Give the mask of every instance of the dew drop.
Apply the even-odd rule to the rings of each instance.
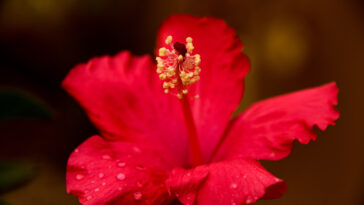
[[[232,202],[231,205],[237,205],[236,202]]]
[[[100,178],[100,179],[104,177],[104,174],[103,173],[99,173],[98,177]]]
[[[90,195],[89,196],[88,195],[86,199],[88,200],[91,200],[92,198],[92,196]]]
[[[134,199],[136,200],[140,200],[142,197],[142,193],[140,192],[135,192],[134,195]]]
[[[102,182],[102,184],[100,185],[105,186],[106,184],[106,182]]]
[[[143,187],[143,183],[139,181],[138,180],[137,185],[140,189],[141,188]]]
[[[246,201],[247,204],[252,203],[252,200],[249,198],[247,198]]]
[[[97,188],[93,190],[95,191],[96,192],[97,192],[101,189]]]
[[[77,148],[73,151],[76,153],[80,152],[79,151],[79,149]]]
[[[118,190],[121,191],[122,189],[122,187],[118,187]]]
[[[133,147],[134,152],[137,153],[141,153],[141,152],[140,148],[136,147]]]
[[[189,178],[191,175],[191,173],[189,172],[186,174]]]
[[[124,162],[120,162],[116,165],[119,167],[125,167],[126,165],[126,163]]]
[[[137,170],[142,171],[146,170],[146,168],[145,167],[141,165],[137,165],[136,168]]]
[[[233,189],[236,189],[237,188],[237,184],[235,183],[233,183],[229,186]]]
[[[81,174],[77,174],[76,177],[77,180],[81,180],[85,177]]]
[[[125,174],[121,173],[119,173],[116,177],[118,178],[116,179],[123,180],[126,178]]]
[[[247,177],[247,175],[244,175],[243,178],[246,179]]]
[[[111,157],[110,155],[103,155],[102,158],[103,159],[107,160],[112,158]]]

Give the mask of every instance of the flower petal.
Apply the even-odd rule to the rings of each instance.
[[[176,156],[175,164],[182,165],[188,164],[188,153],[186,133],[183,123],[183,116],[179,104],[178,99],[168,96],[163,93],[161,82],[156,76],[153,63],[149,56],[138,57],[132,56],[129,52],[125,51],[112,57],[106,56],[92,59],[86,64],[80,64],[70,71],[63,83],[63,87],[84,107],[88,115],[91,120],[101,132],[102,136],[112,140],[125,140],[149,144],[155,144],[165,148],[169,155]]]
[[[93,136],[80,145],[71,155],[68,162],[67,171],[67,192],[77,196],[82,204],[162,204],[167,200],[171,200],[165,186],[166,170],[170,169],[167,158],[165,162],[165,156],[161,156],[158,151],[148,147],[136,146],[132,143],[122,142],[110,142],[98,136]]]
[[[174,15],[165,20],[161,27],[158,36],[157,48],[163,47],[165,39],[171,34],[173,37],[173,42],[185,42],[187,37],[192,37],[195,49],[194,53],[200,54],[201,58],[201,62],[200,66],[202,70],[200,77],[200,81],[192,85],[189,91],[190,101],[198,133],[205,158],[208,159],[219,139],[222,135],[230,119],[233,112],[241,101],[244,85],[243,80],[249,69],[249,63],[247,57],[242,54],[242,43],[236,35],[234,30],[228,26],[223,20],[207,17],[202,18],[185,15]],[[194,94],[199,94],[198,100],[193,98]]]
[[[251,159],[235,159],[237,160],[225,161],[199,166],[191,170],[185,170],[179,169],[173,171],[166,182],[167,186],[172,193],[176,195],[179,200],[184,204],[197,204],[202,205],[217,204],[221,205],[244,204],[250,204],[255,202],[259,199],[271,199],[280,197],[286,190],[286,184],[281,180],[273,176],[261,166],[259,162]]]
[[[316,133],[312,130],[315,125],[321,130],[325,130],[328,125],[334,125],[339,116],[338,112],[334,107],[337,103],[337,97],[338,89],[335,83],[330,83],[325,85],[269,99],[258,103],[252,106],[237,118],[221,147],[215,160],[238,157],[250,157],[263,160],[278,160],[288,156],[291,151],[293,141],[297,140],[301,143],[306,144],[311,140],[316,140]]]

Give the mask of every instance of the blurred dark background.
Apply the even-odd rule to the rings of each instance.
[[[256,204],[318,205],[327,204],[335,204],[364,205],[364,136],[362,127],[364,112],[363,78],[364,74],[364,2],[360,0],[279,0],[275,1],[257,0],[234,0],[214,1],[178,0],[174,1],[160,0],[149,1],[125,0],[82,1],[78,0],[0,0],[0,91],[15,93],[17,97],[11,101],[2,100],[0,106],[14,106],[28,100],[33,103],[29,110],[38,110],[36,115],[30,114],[16,118],[7,118],[0,121],[0,160],[23,166],[19,172],[23,182],[0,191],[0,202],[16,205],[31,204],[37,205],[60,204],[77,204],[77,200],[65,193],[65,167],[68,156],[75,147],[88,137],[97,132],[80,107],[60,86],[61,81],[73,66],[92,57],[107,54],[114,54],[121,50],[130,50],[135,54],[153,53],[158,25],[169,15],[175,13],[187,13],[200,16],[212,16],[222,18],[235,29],[245,45],[245,52],[251,60],[252,69],[247,78],[244,101],[239,111],[258,100],[284,93],[336,81],[340,90],[338,108],[342,115],[335,126],[320,134],[317,141],[306,146],[295,144],[293,152],[288,158],[277,162],[264,162],[265,166],[277,176],[287,181],[289,189],[281,199],[270,201],[261,201]]]

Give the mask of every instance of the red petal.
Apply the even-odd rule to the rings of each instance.
[[[81,64],[72,69],[64,81],[63,86],[85,109],[89,117],[101,132],[103,137],[114,140],[120,140],[121,139],[140,143],[155,144],[160,145],[170,154],[177,156],[176,164],[183,165],[188,163],[188,153],[185,127],[183,124],[183,118],[178,99],[164,94],[162,90],[161,82],[157,77],[153,63],[149,56],[137,57],[131,56],[130,52],[124,51],[112,57],[106,56],[92,59],[86,64]]]
[[[196,203],[200,205],[208,205],[212,204],[229,205],[251,204],[262,198],[266,199],[279,198],[286,190],[286,185],[282,180],[278,179],[272,175],[261,166],[259,162],[251,159],[238,159],[236,160],[226,161],[214,163],[197,167],[191,170],[185,170],[179,169],[173,172],[169,177],[166,183],[172,193],[176,195],[179,200],[184,204],[192,204]]]
[[[277,97],[260,102],[254,105],[240,115],[227,136],[215,160],[233,157],[251,157],[256,159],[271,160],[278,160],[288,156],[291,151],[293,141],[297,139],[300,143],[307,144],[311,139],[316,140],[316,133],[312,130],[315,125],[321,130],[325,130],[328,125],[334,125],[339,116],[338,112],[334,107],[337,103],[337,97],[338,89],[335,82],[321,86]]]
[[[206,159],[209,158],[215,146],[225,129],[230,119],[233,112],[236,108],[241,100],[243,92],[243,80],[249,69],[249,63],[247,57],[242,54],[242,45],[234,30],[226,25],[223,20],[208,17],[200,18],[187,15],[175,15],[168,18],[162,25],[159,32],[158,39],[157,48],[164,47],[164,41],[168,35],[173,35],[173,42],[186,42],[186,37],[192,37],[195,49],[194,52],[200,54],[201,58],[201,62],[200,66],[202,70],[200,75],[201,79],[191,87],[190,93],[194,93],[199,95],[200,99],[194,99],[193,95],[189,94],[198,134],[204,154]]]
[[[93,136],[80,145],[72,154],[69,159],[67,169],[67,192],[77,196],[82,204],[161,204],[170,199],[165,186],[166,175],[165,171],[170,168],[164,156],[161,156],[158,151],[148,147],[136,146],[132,143],[120,142],[110,142],[98,136]]]

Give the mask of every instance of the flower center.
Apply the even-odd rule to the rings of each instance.
[[[192,55],[194,47],[192,43],[192,38],[190,37],[186,38],[186,44],[178,42],[172,43],[172,36],[168,36],[165,41],[166,46],[159,49],[159,55],[156,59],[158,64],[157,65],[157,73],[159,74],[159,78],[164,81],[163,85],[164,91],[167,95],[169,93],[174,95],[181,99],[183,98],[183,95],[187,95],[188,91],[188,87],[192,84],[196,82],[200,79],[199,75],[201,71],[200,67],[197,66],[202,62],[199,54]],[[195,96],[197,99],[198,95]]]

